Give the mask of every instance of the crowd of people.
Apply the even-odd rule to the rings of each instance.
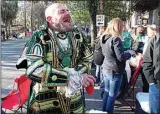
[[[1,41],[5,40],[5,31],[3,30],[1,30]]]
[[[140,60],[143,60],[142,66],[142,70],[140,70],[140,73],[143,85],[142,88],[142,92],[146,92],[147,94],[149,91],[149,103],[150,113],[151,113],[155,114],[160,113],[160,109],[159,105],[160,101],[159,90],[160,89],[159,80],[160,73],[159,62],[160,57],[159,56],[159,46],[160,40],[157,36],[156,29],[156,25],[151,25],[147,26],[147,30],[145,32],[145,28],[141,25],[135,28],[134,32],[130,31],[130,33],[124,25],[123,27],[123,22],[118,18],[114,18],[109,22],[106,30],[102,34],[100,30],[99,33],[101,33],[101,37],[98,36],[100,39],[101,46],[104,59],[102,64],[97,63],[97,67],[96,72],[100,71],[103,76],[102,82],[104,83],[105,87],[104,85],[103,105],[102,110],[111,113],[113,113],[114,106],[114,102],[121,86],[122,84],[122,77],[125,73],[127,74],[128,82],[134,72],[134,70],[139,64]],[[98,60],[94,60],[96,65],[96,61],[100,61],[99,56]]]
[[[26,68],[26,76],[32,80],[28,102],[27,111],[28,114],[35,113],[58,114],[62,113],[66,114],[70,113],[74,114],[79,113],[85,113],[84,100],[82,89],[92,86],[96,83],[96,79],[104,81],[104,85],[105,89],[102,102],[103,102],[102,111],[112,114],[114,113],[114,106],[116,98],[121,86],[122,82],[122,78],[125,71],[126,61],[129,61],[131,71],[138,65],[140,58],[143,58],[143,61],[141,73],[143,84],[143,92],[149,92],[150,96],[150,105],[151,113],[160,113],[158,104],[160,99],[159,95],[159,91],[160,71],[158,62],[160,59],[159,53],[159,49],[160,39],[156,37],[156,27],[152,25],[147,27],[147,35],[145,35],[144,28],[143,26],[137,26],[135,34],[128,32],[126,27],[124,26],[123,21],[119,18],[113,18],[108,24],[107,29],[101,29],[98,35],[99,40],[103,57],[103,63],[100,65],[97,64],[96,77],[91,75],[91,66],[93,59],[93,54],[88,45],[87,41],[87,37],[78,29],[72,25],[71,15],[66,5],[58,3],[55,3],[49,6],[48,6],[45,12],[46,23],[38,30],[33,33],[30,39],[25,46],[22,54],[18,61],[16,66],[18,69],[22,68]],[[100,75],[99,70],[103,76],[103,79],[98,78]],[[23,64],[25,60],[28,63]]]

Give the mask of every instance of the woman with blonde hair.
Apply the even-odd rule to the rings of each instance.
[[[104,56],[104,60],[102,66],[102,73],[104,77],[105,89],[105,91],[103,97],[103,105],[102,110],[112,114],[113,113],[115,100],[120,88],[122,80],[122,76],[124,72],[125,68],[125,63],[131,56],[131,54],[127,52],[124,52],[121,37],[123,29],[123,23],[121,19],[119,18],[113,18],[109,23],[107,28],[101,38],[101,40],[102,52]]]

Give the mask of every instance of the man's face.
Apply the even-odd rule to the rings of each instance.
[[[152,30],[149,26],[147,29],[147,34],[149,37],[153,37],[156,33],[155,34],[154,30]]]
[[[137,34],[141,34],[144,30],[144,28],[142,27],[137,27]]]
[[[123,26],[123,32],[126,32],[127,31],[126,26]]]
[[[54,12],[53,13],[52,18],[53,28],[57,31],[61,32],[65,32],[71,30],[72,28],[72,22],[71,17],[69,11],[65,5],[57,5],[57,7],[56,7]]]

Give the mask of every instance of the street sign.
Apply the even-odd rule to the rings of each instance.
[[[96,15],[96,26],[100,26],[98,27],[104,26],[105,19],[105,15]]]

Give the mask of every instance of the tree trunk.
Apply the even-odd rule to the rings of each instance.
[[[8,39],[9,36],[8,31],[8,22],[9,21],[5,20],[5,30],[6,34],[5,39]]]
[[[96,22],[97,8],[97,2],[99,1],[95,0],[88,0],[89,10],[91,18],[91,46],[93,49],[94,45],[94,41],[97,35],[97,31]]]
[[[5,41],[5,38],[8,39],[8,34],[7,27],[8,29],[7,25],[8,26],[7,24],[5,28],[6,34],[6,35],[4,39]]]
[[[26,28],[27,30],[26,23],[26,1],[24,1],[24,27],[25,37],[26,35]]]
[[[31,32],[32,34],[33,22],[33,1],[31,1]]]
[[[9,36],[11,32],[10,31],[11,24],[9,20],[8,29],[8,30]]]
[[[45,14],[44,17],[40,20],[42,21],[38,20],[41,22],[40,25],[43,24],[44,24],[45,20],[46,22]],[[48,1],[44,1],[45,5],[45,9],[46,7],[47,9]]]
[[[97,35],[97,31],[96,22],[96,18],[92,18],[91,25],[91,47],[94,47],[94,41]]]
[[[38,16],[38,30],[40,25],[40,20]]]
[[[45,6],[47,6],[48,2],[49,1],[43,1],[45,2]]]

